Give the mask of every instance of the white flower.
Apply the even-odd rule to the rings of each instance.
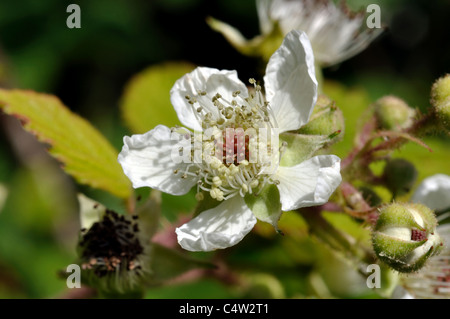
[[[306,34],[293,30],[287,36],[280,48],[273,54],[266,68],[264,97],[261,88],[252,78],[253,90],[249,90],[238,78],[236,71],[219,70],[205,67],[199,67],[176,82],[171,91],[171,101],[182,124],[196,132],[194,133],[185,128],[171,128],[161,125],[144,134],[124,138],[124,145],[118,159],[134,187],[148,186],[173,195],[185,195],[193,186],[197,187],[199,200],[205,192],[220,203],[215,207],[205,210],[189,222],[176,229],[179,244],[185,249],[193,251],[208,251],[230,247],[242,240],[245,235],[251,231],[258,218],[276,226],[281,212],[271,212],[267,215],[255,215],[246,202],[246,197],[260,194],[270,185],[277,185],[282,212],[303,207],[324,204],[340,183],[340,159],[333,155],[315,156],[293,166],[280,166],[280,160],[287,145],[283,142],[279,148],[277,133],[295,130],[306,124],[311,114],[317,98],[317,83],[314,73],[314,64],[312,50]],[[270,140],[260,137],[260,131],[269,132]],[[239,128],[246,132],[253,130],[247,137],[240,133]],[[256,160],[252,155],[259,150]],[[213,148],[215,156],[210,154]]]
[[[399,289],[402,298],[434,298],[441,299],[443,298],[450,299],[450,224],[442,224],[435,229],[444,240],[445,244],[440,254],[432,257],[428,261],[426,266],[419,272],[415,274],[401,278],[401,284],[404,289]],[[437,174],[423,180],[416,190],[412,197],[413,202],[421,203],[436,211],[438,220],[442,221],[450,215],[450,176],[442,174]]]
[[[414,193],[411,200],[415,202],[421,203],[436,211],[449,210],[450,206],[450,176],[443,174],[437,174],[427,178],[423,180]],[[442,219],[443,214],[442,216],[437,216],[438,220]]]
[[[244,53],[251,53],[246,51],[246,46],[256,45],[266,37],[273,38],[275,29],[279,27],[282,34],[286,34],[292,30],[302,30],[308,35],[314,51],[316,62],[323,66],[334,65],[350,58],[364,50],[384,29],[370,29],[366,27],[364,13],[351,13],[345,5],[338,8],[332,0],[256,0],[257,9],[262,37],[257,37],[250,41],[246,40],[238,30],[222,22],[211,19],[210,23],[213,28],[220,32],[234,45]]]

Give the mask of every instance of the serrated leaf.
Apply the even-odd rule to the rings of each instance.
[[[278,189],[274,184],[270,184],[261,191],[258,196],[256,196],[249,194],[244,198],[247,205],[252,211],[255,216],[260,220],[266,222],[270,224],[274,227],[277,232],[281,233],[278,227],[278,222],[280,218],[282,213],[281,208],[280,195]]]
[[[126,124],[133,133],[145,133],[159,124],[163,124],[170,127],[179,124],[179,121],[175,111],[170,101],[170,91],[177,80],[187,73],[191,72],[196,66],[185,62],[166,62],[166,63],[149,67],[132,78],[127,85],[121,100],[121,111]]]
[[[25,129],[35,135],[39,141],[46,143],[50,145],[49,153],[64,165],[63,169],[75,178],[79,183],[107,191],[121,198],[125,198],[131,195],[131,184],[124,174],[117,160],[118,153],[98,130],[87,121],[71,111],[55,96],[31,91],[0,89],[0,107],[4,112],[20,119]]]

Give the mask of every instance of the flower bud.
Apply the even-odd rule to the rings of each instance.
[[[243,285],[242,290],[244,293],[243,297],[246,299],[281,299],[285,298],[285,292],[283,286],[278,279],[274,276],[270,274],[264,273],[254,273],[250,274],[244,274],[242,277]]]
[[[412,125],[416,111],[410,107],[401,99],[397,97],[393,96],[386,96],[379,99],[375,102],[375,115],[377,119],[379,127],[383,129],[398,131],[409,127]]]
[[[441,123],[447,131],[450,131],[450,74],[445,75],[447,76],[442,77],[435,82],[432,87],[431,94],[431,102],[435,109],[436,114]]]
[[[395,270],[407,273],[416,271],[423,267],[428,258],[436,254],[441,250],[443,243],[436,231],[437,222],[433,212],[428,208],[421,204],[415,204],[405,203],[401,204],[395,203],[384,207],[380,210],[380,214],[373,231],[372,241],[374,250],[378,258]]]
[[[334,102],[324,95],[319,95],[315,106],[312,114],[308,123],[299,129],[298,133],[302,134],[313,135],[325,135],[329,136],[338,132],[341,139],[342,138],[345,127],[343,114],[341,110],[334,104]]]
[[[385,166],[383,176],[385,183],[386,187],[390,190],[395,197],[409,192],[414,184],[417,178],[418,173],[416,169],[413,164],[406,160],[402,159],[391,159],[393,160],[388,160]]]

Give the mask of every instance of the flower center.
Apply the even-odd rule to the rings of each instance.
[[[414,241],[421,241],[427,239],[427,235],[426,231],[424,231],[416,229],[412,229],[411,234],[411,240]]]
[[[184,131],[184,135],[187,135],[191,142],[189,151],[193,162],[188,165],[181,178],[193,177],[197,179],[197,199],[201,200],[203,196],[202,191],[209,192],[210,196],[219,201],[238,195],[244,197],[247,193],[256,194],[268,183],[280,183],[272,179],[280,160],[280,151],[277,124],[268,104],[265,100],[260,87],[254,79],[249,79],[254,88],[248,97],[242,95],[240,91],[233,92],[231,102],[218,93],[210,99],[206,98],[207,92],[199,91],[196,97],[186,96],[202,126],[202,135]],[[186,148],[179,148],[180,153],[184,152]],[[173,172],[178,175],[178,169]]]

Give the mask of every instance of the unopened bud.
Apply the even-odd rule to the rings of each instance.
[[[416,169],[412,163],[406,160],[402,159],[393,159],[387,161],[384,171],[383,175],[385,182],[386,186],[392,193],[395,197],[409,192],[414,184],[417,178],[418,173]]]
[[[410,127],[413,123],[414,117],[416,113],[415,110],[408,106],[406,102],[399,98],[394,96],[386,96],[379,99],[375,102],[375,114],[380,128],[384,129],[398,131]]]
[[[256,273],[254,274],[249,274],[242,277],[245,286],[244,290],[245,298],[258,299],[280,299],[285,298],[285,293],[284,289],[282,285],[276,277],[270,274],[264,273]]]
[[[364,199],[370,206],[374,207],[380,205],[382,202],[382,200],[378,194],[371,188],[364,186],[363,186],[359,188],[359,189]]]
[[[299,129],[298,133],[302,134],[313,135],[325,135],[330,136],[336,132],[340,132],[339,137],[342,138],[345,127],[343,114],[341,110],[334,104],[334,102],[324,95],[319,95],[315,106],[312,114],[308,123]]]
[[[427,207],[421,204],[400,203],[395,203],[382,208],[373,232],[372,241],[374,250],[378,258],[395,270],[407,273],[416,271],[423,267],[429,257],[437,254],[441,250],[443,243],[436,231],[437,222],[434,213]]]
[[[435,82],[432,87],[431,94],[431,104],[435,107],[435,111],[440,122],[443,127],[450,133],[450,74],[445,75],[447,76],[442,77]]]

